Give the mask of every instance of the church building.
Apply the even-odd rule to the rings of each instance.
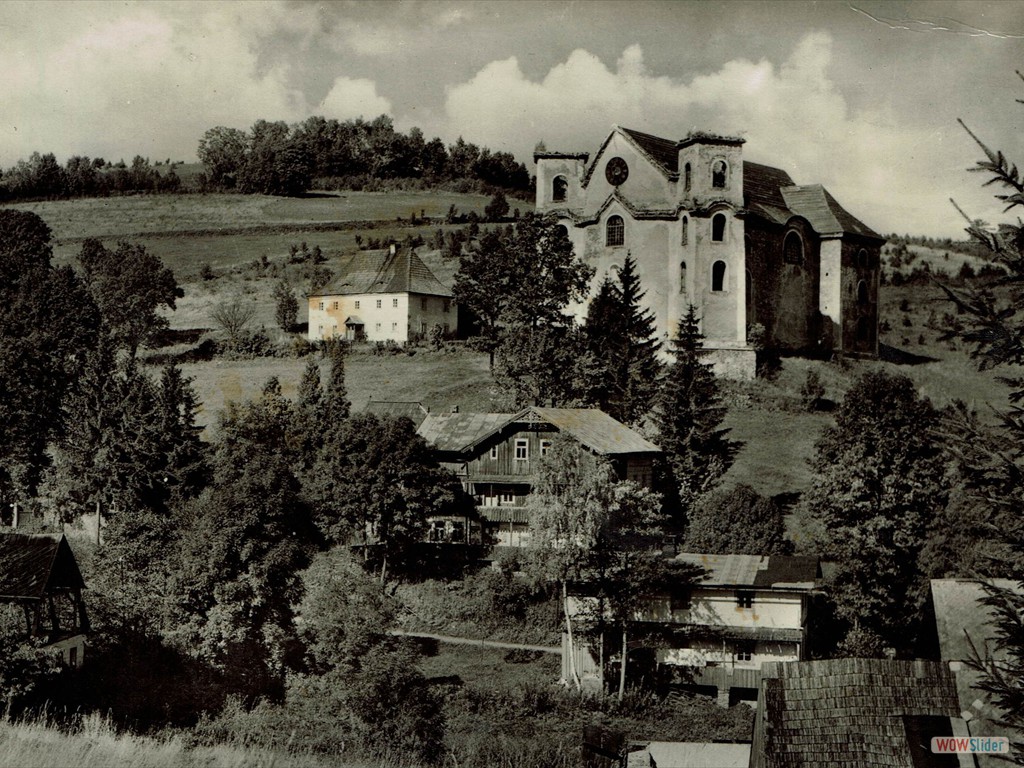
[[[615,126],[590,163],[588,153],[536,152],[536,210],[555,214],[565,228],[579,258],[596,269],[592,292],[632,254],[660,337],[668,340],[691,304],[696,307],[710,360],[722,374],[752,379],[756,363],[750,330],[761,325],[764,345],[793,353],[874,357],[878,352],[878,286],[883,238],[844,209],[821,185],[797,186],[785,170],[742,160],[743,139],[695,132],[677,141]]]

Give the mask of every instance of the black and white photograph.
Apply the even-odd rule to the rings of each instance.
[[[5,0],[0,14],[0,767],[37,768],[995,768],[1024,764],[1024,56],[1024,0]]]

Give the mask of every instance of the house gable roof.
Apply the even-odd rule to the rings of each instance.
[[[779,768],[824,768],[828,766],[870,768],[946,765],[938,755],[924,756],[915,742],[922,736],[942,735],[941,728],[951,734],[952,721],[959,721],[960,712],[953,673],[942,662],[877,659],[835,659],[831,660],[784,663],[769,662],[762,665],[762,683],[754,732],[751,765]]]
[[[452,291],[439,281],[413,249],[399,248],[393,253],[388,249],[359,251],[343,258],[340,276],[314,296],[408,293],[452,297]]]
[[[617,455],[641,453],[660,453],[660,449],[633,430],[598,409],[570,409],[530,407],[516,414],[486,413],[459,413],[428,416],[420,426],[419,433],[439,451],[460,452],[473,449],[517,422],[540,420],[573,437],[590,450],[601,455]]]
[[[812,590],[822,575],[818,557],[807,556],[679,553],[674,560],[703,568],[706,572],[706,578],[699,582],[697,586],[747,587],[751,588]]]
[[[82,589],[85,584],[70,546],[63,534],[30,534],[9,533],[0,535],[0,600],[39,600],[47,594],[69,589]]]

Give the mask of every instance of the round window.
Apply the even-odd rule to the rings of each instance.
[[[629,170],[625,160],[620,157],[614,157],[608,161],[605,170],[606,180],[615,187],[625,182],[628,176]]]

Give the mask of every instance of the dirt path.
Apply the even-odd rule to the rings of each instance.
[[[560,647],[523,644],[495,641],[474,639],[422,632],[413,632],[401,630],[390,630],[389,634],[395,635],[431,639],[446,643],[489,647],[514,650],[523,650],[556,654],[561,655],[562,651]]]

